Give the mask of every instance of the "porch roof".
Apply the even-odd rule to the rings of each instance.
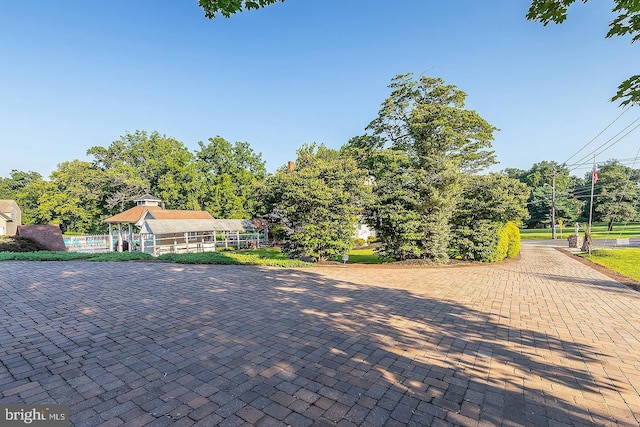
[[[147,219],[141,227],[141,233],[152,234],[168,234],[192,232],[223,231],[238,231],[243,232],[255,230],[250,220],[236,219],[179,219],[175,220],[153,219]]]

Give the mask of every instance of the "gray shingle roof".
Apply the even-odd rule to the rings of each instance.
[[[224,231],[228,231],[253,232],[254,230],[251,220],[235,219],[201,219],[179,220],[163,220],[147,219],[144,224],[141,231],[142,233],[161,234],[167,234],[191,232]]]
[[[154,201],[161,202],[161,199],[147,193],[135,199],[134,198],[134,202],[143,201]]]

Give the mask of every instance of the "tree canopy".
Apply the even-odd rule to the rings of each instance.
[[[245,142],[230,143],[220,137],[210,138],[207,143],[199,142],[199,149],[194,154],[179,140],[157,133],[138,130],[124,135],[107,146],[93,146],[87,152],[94,159],[90,162],[75,160],[62,162],[46,181],[36,172],[12,171],[10,177],[0,179],[0,198],[15,199],[21,208],[24,224],[41,223],[60,224],[65,232],[86,233],[101,233],[105,231],[104,219],[132,207],[136,198],[148,192],[161,199],[169,209],[208,210],[215,218],[252,218],[256,209],[255,185],[266,177],[265,167],[260,155]]]
[[[261,198],[265,207],[265,213],[272,222],[284,226],[283,251],[293,258],[308,257],[321,261],[347,254],[353,243],[355,226],[362,208],[363,198],[366,192],[364,171],[360,170],[353,159],[342,152],[328,148],[323,145],[302,145],[298,151],[294,170],[281,169],[274,175],[267,178],[260,190]]]
[[[521,170],[507,169],[506,173],[525,184],[529,190],[528,209],[528,218],[526,222],[529,227],[535,227],[550,223],[553,200],[553,193],[555,184],[555,218],[564,222],[574,222],[579,219],[583,202],[575,196],[575,192],[581,180],[570,175],[570,170],[565,166],[553,161],[543,161],[534,164],[529,170]]]
[[[375,228],[381,246],[379,251],[382,255],[399,260],[422,259],[443,262],[447,260],[452,249],[452,228],[459,231],[464,224],[456,224],[455,219],[466,209],[484,212],[494,231],[499,227],[493,223],[523,219],[526,194],[521,184],[506,176],[490,176],[486,182],[476,174],[496,162],[491,146],[495,128],[474,111],[465,108],[466,94],[455,86],[447,84],[441,79],[423,76],[417,79],[411,74],[402,74],[392,79],[390,96],[383,102],[378,115],[367,127],[369,133],[351,139],[346,149],[373,178],[373,201],[365,209],[366,221]],[[463,192],[473,193],[478,181],[485,182],[485,186],[478,186],[477,191],[484,191],[494,204],[471,207],[463,204]]]
[[[110,187],[107,192],[112,195],[109,204],[120,209],[131,200],[130,194],[150,193],[164,201],[171,209],[198,209],[198,189],[197,170],[194,156],[180,141],[157,132],[148,133],[139,130],[132,133],[127,133],[107,147],[96,146],[89,149],[87,153],[95,158],[93,164],[111,175],[112,179],[106,184]]]
[[[613,160],[609,160],[599,167],[598,174],[598,179],[595,184],[594,195],[593,217],[595,221],[607,222],[610,232],[613,228],[613,222],[621,222],[634,221],[640,219],[640,172]],[[592,173],[588,172],[585,180],[590,187]],[[589,208],[588,199],[584,207]]]
[[[204,11],[206,17],[210,19],[215,18],[218,13],[227,18],[234,14],[243,10],[257,9],[279,2],[284,2],[284,0],[199,0],[199,5]]]
[[[245,142],[237,142],[233,144],[218,136],[214,138],[209,138],[207,143],[199,142],[199,149],[196,153],[196,163],[201,183],[199,187],[199,202],[200,206],[210,212],[214,217],[225,218],[247,218],[252,216],[255,210],[255,200],[252,196],[255,186],[266,177],[265,165],[260,154],[255,153],[249,144]]]
[[[14,199],[20,207],[22,212],[22,222],[25,224],[34,224],[37,220],[37,210],[39,203],[39,199],[43,193],[46,182],[39,173],[31,171],[27,172],[16,170],[12,170],[9,177],[4,178],[0,178],[0,199]]]

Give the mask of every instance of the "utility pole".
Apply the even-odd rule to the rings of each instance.
[[[591,185],[590,207],[589,210],[589,220],[588,227],[589,239],[591,239],[592,216],[593,211],[594,193],[595,183],[598,178],[596,162],[594,154],[593,167]],[[591,245],[589,245],[589,254],[591,254]]]
[[[595,155],[594,154],[593,167],[591,185],[590,205],[589,214],[589,222],[588,224],[589,232],[591,232],[592,220],[593,205],[594,195],[594,189],[595,183],[597,179],[597,171],[596,166]]]
[[[555,200],[556,202],[555,185],[556,171],[554,167],[552,177],[552,206],[551,211],[552,233],[552,239],[555,240],[556,238],[556,215]]]

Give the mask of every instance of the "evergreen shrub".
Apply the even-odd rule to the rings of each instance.
[[[515,258],[519,254],[521,246],[521,242],[520,229],[514,222],[510,221],[506,223],[506,228],[508,237],[508,241],[507,258]]]
[[[497,224],[496,231],[495,230],[497,238],[495,246],[492,251],[487,261],[491,262],[495,262],[503,260],[507,257],[509,245],[509,237],[507,229],[506,224]]]
[[[484,262],[494,262],[503,260],[507,257],[509,248],[509,236],[506,224],[485,220],[479,220],[471,227],[461,227],[456,229],[454,233],[454,243],[458,253],[463,260],[470,260]],[[519,249],[519,240],[518,242],[518,251]]]

